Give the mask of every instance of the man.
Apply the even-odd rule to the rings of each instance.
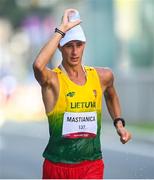
[[[95,68],[86,66],[82,66],[82,56],[84,51],[86,40],[84,33],[80,25],[80,21],[77,10],[73,9],[67,9],[64,13],[60,27],[55,29],[55,33],[53,36],[41,50],[33,65],[35,76],[41,87],[43,100],[49,123],[50,138],[47,146],[43,154],[45,160],[43,166],[43,179],[99,179],[103,178],[104,166],[100,144],[100,136],[102,113],[102,94],[104,94],[107,106],[110,114],[113,120],[121,141],[123,144],[129,141],[131,137],[130,133],[125,128],[125,123],[121,116],[120,103],[113,84],[114,79],[112,71],[110,69],[100,68]],[[53,56],[58,47],[62,55],[62,62],[60,66],[52,70],[47,68],[47,64]]]

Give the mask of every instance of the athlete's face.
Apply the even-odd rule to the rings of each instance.
[[[85,43],[81,41],[74,40],[72,41],[71,41],[66,44],[62,47],[60,47],[60,50],[62,54],[63,59],[65,62],[66,63],[67,63],[72,66],[75,65],[77,65],[81,63],[83,52],[85,47]]]

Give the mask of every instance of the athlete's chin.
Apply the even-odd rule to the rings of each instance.
[[[79,62],[79,58],[71,58],[70,61],[71,64],[74,65],[79,64],[80,60]]]

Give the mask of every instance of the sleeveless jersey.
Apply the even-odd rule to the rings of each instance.
[[[59,96],[55,106],[51,112],[47,113],[48,120],[49,124],[49,130],[50,136],[48,144],[43,154],[43,157],[53,162],[73,163],[77,163],[81,162],[85,160],[92,160],[101,159],[102,157],[100,138],[101,125],[102,113],[102,90],[99,78],[97,73],[95,69],[91,67],[85,66],[86,78],[86,83],[83,85],[78,85],[69,79],[69,78],[60,68],[56,68],[52,71],[56,72],[58,77],[60,88]]]

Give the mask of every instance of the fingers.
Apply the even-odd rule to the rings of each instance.
[[[76,9],[67,9],[64,11],[63,20],[64,22],[68,22],[69,21],[69,17],[68,19],[70,13],[77,11]]]
[[[69,14],[70,12],[74,12],[78,10],[71,8],[70,9],[66,9],[64,12],[64,14]]]
[[[124,128],[121,128],[117,130],[118,133],[120,137],[120,141],[124,144],[128,142],[132,137],[131,133],[129,132]]]
[[[75,9],[66,9],[62,18],[62,23],[61,21],[62,24],[61,25],[63,30],[64,28],[65,32],[69,30],[75,26],[76,26],[81,23],[81,20],[79,19],[73,21],[69,21],[69,14],[75,11],[78,11]]]
[[[120,141],[124,144],[128,142],[131,138],[131,134],[128,132],[126,132],[120,136]]]

